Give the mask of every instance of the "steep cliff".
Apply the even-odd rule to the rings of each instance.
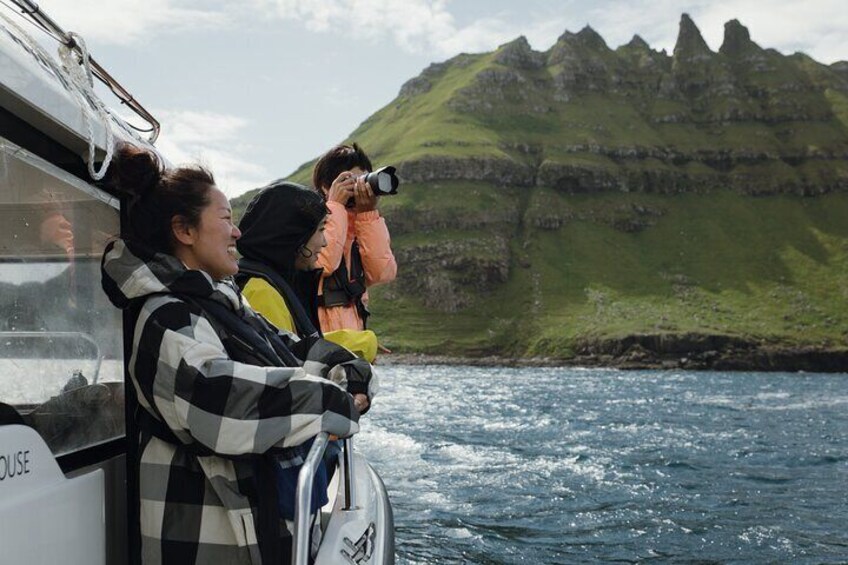
[[[786,55],[756,45],[741,22],[729,21],[718,53],[710,50],[693,21],[684,13],[673,54],[654,50],[639,36],[614,50],[591,28],[564,33],[548,51],[536,52],[523,36],[485,54],[464,54],[431,66],[403,85],[397,98],[364,122],[349,138],[363,145],[377,163],[397,165],[404,182],[399,195],[382,199],[400,266],[398,282],[374,291],[372,323],[388,345],[398,350],[515,356],[540,355],[569,359],[693,363],[686,343],[710,343],[725,351],[741,351],[736,339],[749,345],[756,356],[772,350],[839,350],[848,333],[848,147],[848,61],[825,66],[802,54]],[[311,162],[292,175],[295,181],[308,182]],[[720,350],[698,366],[727,359]],[[666,343],[652,352],[649,344]]]

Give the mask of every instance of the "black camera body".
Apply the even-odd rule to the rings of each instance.
[[[368,184],[375,195],[378,196],[392,195],[397,194],[398,187],[400,181],[396,174],[396,168],[392,166],[385,166],[372,172],[366,173],[358,177],[364,180]],[[355,205],[355,198],[350,198],[346,204],[346,207],[351,208]]]
[[[396,174],[396,168],[392,166],[386,166],[361,176],[364,180],[371,188],[375,195],[381,196],[384,195],[396,195],[399,184],[399,180]]]

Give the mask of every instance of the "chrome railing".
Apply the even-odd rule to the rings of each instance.
[[[119,100],[150,125],[150,129],[143,129],[133,126],[129,126],[143,133],[149,133],[149,142],[154,143],[158,137],[161,127],[159,121],[136,100],[126,89],[92,58],[88,58],[94,76],[110,89]],[[72,35],[66,32],[32,0],[12,0],[12,2],[20,8],[21,12],[58,41],[72,48],[79,47],[74,40]]]
[[[344,510],[351,510],[356,509],[356,488],[354,478],[354,474],[352,438],[348,438],[343,441],[342,466],[341,472],[342,474],[341,479],[344,486],[345,499]]]
[[[299,473],[296,493],[293,537],[292,560],[292,565],[305,565],[309,564],[311,502],[315,475],[321,462],[329,442],[329,434],[320,432],[316,437],[303,465]],[[343,510],[351,510],[356,508],[355,488],[352,439],[348,438],[343,441],[343,452],[341,456],[340,485],[344,490],[345,502]]]
[[[96,353],[95,368],[92,380],[92,384],[96,384],[98,379],[103,357],[99,344],[92,336],[84,332],[70,331],[0,331],[0,340],[12,338],[19,339],[39,339],[43,340],[62,339],[79,339],[93,346]]]

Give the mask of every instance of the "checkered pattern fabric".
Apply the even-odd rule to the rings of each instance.
[[[173,256],[148,252],[142,247],[118,240],[108,245],[102,262],[103,289],[119,309],[140,304],[134,328],[129,374],[142,408],[167,426],[181,442],[209,449],[217,455],[201,456],[182,445],[175,445],[144,433],[139,437],[142,557],[145,564],[261,564],[255,525],[257,489],[251,455],[284,448],[295,447],[322,431],[345,437],[358,431],[358,415],[349,392],[374,392],[370,367],[336,345],[322,341],[298,344],[305,362],[303,367],[262,367],[231,360],[214,326],[188,297],[212,298],[245,317],[256,317],[230,281],[214,281],[204,272],[188,269]],[[290,334],[283,337],[293,343],[298,339]],[[281,526],[281,535],[289,535]]]

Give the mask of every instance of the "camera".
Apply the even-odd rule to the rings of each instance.
[[[399,180],[397,176],[395,167],[391,166],[386,166],[361,176],[364,180],[371,188],[375,195],[381,196],[384,195],[393,195],[397,193],[397,189],[399,185]]]
[[[396,174],[396,168],[392,166],[385,166],[372,172],[361,175],[356,179],[363,179],[370,187],[376,196],[392,195],[396,194],[399,184],[399,179]],[[350,198],[346,204],[346,207],[350,208],[354,206],[355,202],[354,198]]]

